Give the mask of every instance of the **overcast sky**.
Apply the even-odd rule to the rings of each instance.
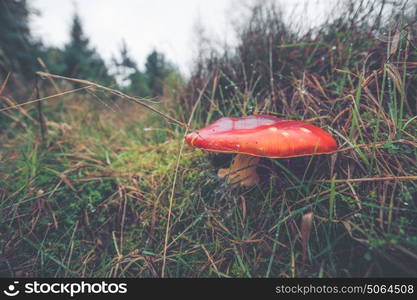
[[[214,37],[220,42],[233,43],[234,31],[230,21],[236,17],[237,11],[249,0],[93,0],[31,0],[29,4],[40,12],[40,16],[33,17],[31,23],[33,33],[42,39],[46,45],[62,46],[68,41],[70,26],[75,9],[82,19],[85,33],[90,39],[91,45],[95,47],[103,58],[108,62],[112,56],[118,54],[122,39],[125,39],[132,56],[142,68],[147,55],[154,49],[163,52],[169,60],[178,66],[183,73],[187,74],[190,70],[193,56],[196,49],[195,25],[200,24],[207,30],[209,35]],[[296,4],[305,0],[278,0],[289,10]],[[315,7],[309,15],[317,16],[317,11]],[[309,0],[315,3],[320,0]]]
[[[187,72],[193,53],[193,29],[198,22],[224,38],[232,31],[226,18],[228,9],[234,0],[177,0],[173,1],[165,0],[92,0],[77,1],[69,0],[32,0],[30,3],[33,8],[38,9],[41,15],[32,19],[32,29],[34,34],[41,37],[46,44],[60,46],[64,45],[68,40],[70,26],[75,8],[81,17],[84,27],[85,34],[90,38],[91,44],[97,48],[102,57],[108,61],[111,56],[117,53],[123,39],[125,39],[133,57],[137,60],[140,66],[144,64],[146,57],[154,48],[165,53],[168,59],[179,66],[183,72]]]

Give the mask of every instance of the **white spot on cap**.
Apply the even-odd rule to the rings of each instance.
[[[306,133],[311,133],[311,130],[304,128],[300,128],[300,130]]]
[[[281,134],[285,136],[289,136],[289,133],[286,131],[282,131]]]
[[[275,127],[270,127],[269,130],[275,132],[277,132],[279,130]]]

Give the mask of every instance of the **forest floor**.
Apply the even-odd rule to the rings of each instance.
[[[70,93],[53,102],[43,102],[47,128],[46,139],[42,143],[35,105],[4,112],[11,119],[9,128],[3,131],[0,149],[0,246],[0,272],[1,276],[86,277],[244,277],[292,277],[417,276],[416,182],[402,178],[416,175],[416,122],[404,118],[397,139],[330,155],[289,159],[263,159],[259,171],[263,181],[252,189],[236,189],[229,186],[216,176],[218,168],[229,165],[232,155],[217,155],[184,146],[184,131],[138,106],[119,101],[106,106],[94,99],[98,95]],[[366,110],[358,112],[357,121],[370,123],[374,117]],[[347,147],[361,144],[353,137],[361,137],[361,131],[345,140],[338,138]],[[352,168],[363,169],[368,176],[348,177]],[[345,173],[335,173],[337,168],[343,168]],[[393,173],[398,174],[386,180]]]

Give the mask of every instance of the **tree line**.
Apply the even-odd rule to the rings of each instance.
[[[0,0],[0,75],[3,79],[7,74],[11,73],[25,80],[32,80],[35,76],[35,72],[41,69],[37,58],[42,59],[51,73],[60,75],[88,80],[102,84],[119,88],[136,96],[143,97],[151,97],[163,95],[164,80],[171,78],[181,78],[177,68],[166,59],[163,53],[154,50],[147,56],[144,70],[140,69],[130,54],[126,41],[122,41],[118,55],[113,57],[107,65],[90,41],[83,29],[82,21],[76,12],[73,17],[69,33],[69,40],[62,48],[45,45],[40,39],[33,36],[30,29],[29,17],[35,13],[28,5],[27,0]]]

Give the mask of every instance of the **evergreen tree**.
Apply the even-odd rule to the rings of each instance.
[[[125,40],[122,40],[122,44],[120,50],[119,59],[113,57],[112,62],[115,68],[116,72],[117,81],[122,87],[130,85],[130,76],[138,70],[137,64],[131,57]]]
[[[148,82],[148,78],[147,74],[140,71],[141,70],[137,70],[129,76],[130,81],[129,92],[136,96],[141,97],[148,97],[152,95]]]
[[[146,73],[148,77],[149,87],[153,96],[159,96],[163,94],[163,82],[165,78],[169,75],[169,73],[173,71],[173,67],[167,62],[164,55],[154,50],[148,55],[145,66],[146,70]]]
[[[64,75],[66,68],[66,64],[64,60],[64,53],[62,49],[55,47],[48,47],[42,51],[42,58],[46,65],[49,71],[53,74]]]
[[[65,68],[64,76],[73,77],[98,81],[104,84],[110,84],[114,81],[109,74],[106,66],[103,60],[99,55],[94,48],[90,47],[90,43],[88,38],[84,34],[81,21],[79,16],[76,13],[73,18],[73,21],[70,32],[70,42],[65,46],[63,54],[64,58]]]
[[[148,84],[148,76],[139,70],[137,64],[133,58],[131,58],[126,42],[123,39],[122,44],[120,51],[120,59],[113,58],[113,64],[116,69],[116,74],[118,81],[125,91],[136,96],[141,97],[146,97],[150,96],[150,90]]]
[[[0,0],[0,73],[5,74],[8,72],[14,72],[19,73],[28,78],[33,77],[36,66],[36,58],[40,53],[40,43],[35,41],[32,37],[29,26],[29,17],[31,12],[25,0]]]

